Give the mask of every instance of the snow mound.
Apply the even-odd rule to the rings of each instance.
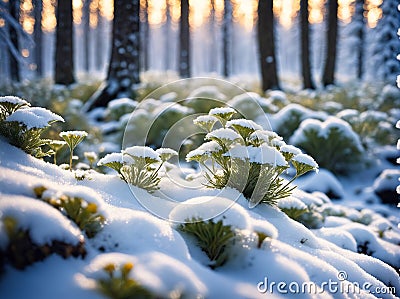
[[[65,242],[69,244],[76,245],[83,239],[81,232],[77,227],[57,210],[45,203],[34,199],[22,196],[15,196],[9,195],[5,196],[0,194],[0,220],[4,220],[6,217],[10,217],[15,220],[18,228],[25,231],[29,231],[31,238],[34,243],[39,245],[50,244],[55,240]],[[4,249],[8,243],[8,238],[4,236],[5,232],[0,230],[1,235],[0,240],[0,247]]]
[[[342,185],[336,177],[329,171],[325,169],[319,169],[319,172],[315,174],[311,177],[305,178],[305,182],[301,185],[302,189],[311,192],[317,191],[322,192],[327,195],[331,198],[343,198],[345,194],[344,189]]]
[[[230,199],[217,196],[203,196],[193,198],[186,201],[172,210],[169,215],[169,219],[172,221],[181,223],[193,220],[203,220],[203,221],[211,219],[215,222],[222,220],[223,224],[232,226],[233,228],[242,229],[251,229],[251,224],[249,216],[245,209]]]
[[[103,279],[107,277],[104,267],[110,264],[121,266],[130,262],[133,266],[133,270],[129,273],[129,277],[135,280],[158,296],[164,296],[168,294],[178,293],[183,294],[189,298],[196,298],[201,295],[203,298],[207,293],[207,289],[203,282],[199,279],[194,271],[178,260],[164,254],[155,252],[145,253],[136,256],[118,253],[109,253],[100,255],[93,259],[89,265],[84,270],[85,275],[89,278],[94,279]],[[93,284],[88,283],[86,286],[90,288]]]
[[[22,108],[16,111],[7,117],[5,121],[10,122],[16,122],[20,123],[24,125],[29,129],[37,128],[39,129],[48,127],[50,122],[59,121],[64,122],[64,119],[60,116],[44,108],[40,107],[31,107],[27,108]]]

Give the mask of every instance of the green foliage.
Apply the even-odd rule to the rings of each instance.
[[[98,207],[95,203],[88,202],[82,198],[69,196],[65,194],[47,197],[43,196],[47,188],[43,186],[38,186],[34,188],[34,192],[38,198],[48,203],[62,212],[69,218],[76,223],[79,228],[86,233],[89,238],[93,238],[103,227],[106,221],[105,217],[97,211]]]
[[[264,130],[258,125],[252,121],[244,119],[230,120],[236,111],[231,108],[216,108],[209,111],[209,116],[201,116],[194,120],[195,124],[208,131],[205,139],[211,141],[204,143],[199,147],[189,153],[186,157],[188,161],[197,161],[205,169],[204,176],[208,182],[207,187],[220,189],[228,186],[236,189],[241,192],[254,206],[261,202],[273,205],[279,199],[289,196],[294,188],[291,184],[294,180],[309,171],[316,170],[318,166],[309,156],[302,154],[300,150],[292,146],[286,145],[276,133]],[[287,183],[281,176],[291,165],[295,168],[296,174]],[[217,118],[223,129],[212,130]],[[298,159],[302,155],[305,160]]]
[[[119,173],[120,176],[125,182],[146,190],[149,192],[153,192],[159,189],[158,185],[161,179],[159,176],[159,172],[164,163],[172,157],[177,155],[177,152],[168,148],[160,148],[155,151],[148,147],[135,146],[124,149],[121,153],[112,153],[99,160],[97,166],[106,166],[115,170]]]
[[[72,170],[72,166],[73,152],[76,147],[79,143],[83,141],[84,138],[88,135],[87,132],[83,131],[67,131],[65,132],[61,132],[60,135],[65,141],[68,146],[70,150],[69,168],[71,172]]]
[[[194,236],[197,241],[199,246],[208,256],[211,262],[209,266],[213,269],[221,266],[227,262],[228,257],[227,248],[235,236],[235,233],[230,225],[224,225],[221,219],[216,223],[211,220],[203,221],[200,219],[192,219],[191,222],[187,222],[179,226],[179,230]]]
[[[30,235],[30,231],[28,230],[19,228],[17,220],[9,216],[3,216],[1,220],[8,238],[8,244],[3,253],[0,249],[0,254],[3,258],[0,258],[0,270],[4,265],[5,263],[9,263],[14,267],[21,270],[35,262],[43,260],[54,253],[60,255],[65,258],[72,256],[76,257],[80,256],[83,257],[86,255],[86,251],[84,247],[84,240],[82,239],[78,244],[74,246],[61,241],[53,240],[47,244],[38,244],[34,243]]]
[[[130,274],[133,268],[133,264],[128,262],[119,267],[116,265],[111,263],[104,266],[103,270],[107,273],[107,278],[101,278],[97,279],[97,287],[100,292],[107,297],[113,299],[128,299],[135,298],[140,299],[155,298],[157,297],[130,276]]]
[[[0,135],[4,136],[9,142],[11,144],[22,149],[27,153],[37,158],[53,155],[54,151],[45,151],[44,147],[50,143],[50,140],[41,138],[41,136],[46,129],[52,124],[57,121],[64,121],[61,117],[45,109],[36,107],[31,108],[29,103],[17,97],[8,96],[6,97],[0,97]],[[31,123],[28,121],[34,119]]]
[[[295,208],[291,207],[293,208],[281,208],[281,209],[286,215],[294,220],[298,220],[300,217],[302,215],[307,212],[307,209],[299,209]]]
[[[358,136],[347,123],[334,117],[330,117],[324,122],[312,119],[305,120],[289,141],[302,149],[309,154],[315,157],[320,167],[328,169],[336,174],[351,172],[351,166],[357,165],[363,160],[364,150]]]

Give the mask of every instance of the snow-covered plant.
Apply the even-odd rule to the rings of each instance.
[[[300,216],[304,214],[308,209],[306,205],[300,200],[298,198],[292,197],[286,197],[288,198],[283,198],[278,201],[278,207],[286,214],[291,218],[295,220],[298,220]]]
[[[121,169],[124,164],[123,163],[123,154],[121,153],[110,153],[105,156],[98,161],[97,166],[102,167],[100,166],[105,166],[110,168],[113,169],[118,172],[119,175],[123,178],[122,176]]]
[[[250,120],[244,119],[231,119],[235,112],[233,108],[215,108],[210,110],[209,116],[217,118],[223,128],[213,129],[211,120],[206,127],[205,121],[209,118],[201,115],[193,122],[209,131],[205,138],[208,142],[204,143],[196,149],[188,153],[186,157],[187,161],[197,161],[205,170],[205,176],[209,187],[221,189],[226,186],[232,187],[243,193],[253,207],[261,202],[271,204],[275,204],[278,199],[289,196],[294,188],[291,183],[300,176],[311,170],[317,170],[318,166],[310,156],[303,154],[296,147],[285,144],[280,136],[271,131],[264,130],[261,126]],[[291,166],[295,167],[296,172],[295,176],[287,182],[280,176]]]
[[[84,152],[84,155],[86,159],[87,159],[89,163],[89,167],[92,168],[93,168],[93,166],[97,160],[98,159],[98,155],[94,152]]]
[[[6,118],[19,109],[23,107],[29,107],[30,103],[18,97],[12,96],[6,96],[4,97],[0,97],[0,121],[4,121]]]
[[[46,156],[50,156],[53,152],[49,151],[47,152],[43,150],[43,146],[48,145],[48,139],[41,139],[42,132],[53,123],[59,121],[64,121],[62,117],[44,108],[38,107],[30,107],[29,103],[17,97],[8,96],[6,97],[0,97],[0,134],[7,138],[10,143],[11,144],[20,148],[32,156],[39,158]]]
[[[235,232],[230,225],[224,225],[222,220],[215,222],[211,220],[203,221],[200,219],[191,219],[191,221],[180,225],[179,230],[185,233],[189,234],[195,238],[199,246],[208,256],[211,262],[209,266],[213,269],[221,266],[226,262],[228,257],[226,249],[232,241],[235,236]]]
[[[48,141],[47,145],[51,148],[53,156],[54,164],[57,165],[57,154],[60,149],[65,145],[66,145],[66,143],[65,141],[57,140],[48,140]]]
[[[345,109],[337,114],[337,117],[344,120],[350,124],[352,128],[359,136],[361,140],[363,145],[367,148],[374,148],[377,144],[382,145],[386,145],[391,144],[393,139],[397,139],[400,137],[399,133],[395,130],[394,125],[395,120],[390,117],[387,113],[381,111],[377,111],[369,110],[360,113],[356,110],[352,109]]]
[[[80,229],[85,232],[88,237],[91,238],[95,236],[103,227],[106,221],[106,219],[102,214],[98,212],[98,208],[96,203],[92,202],[88,202],[84,199],[80,197],[76,197],[70,196],[63,194],[56,194],[51,196],[47,196],[44,192],[48,189],[43,186],[38,186],[34,188],[34,192],[37,196],[39,198],[45,202],[58,209],[74,222],[75,222]]]
[[[330,170],[335,173],[346,173],[350,171],[352,165],[356,165],[361,162],[363,158],[364,150],[359,137],[352,129],[348,123],[335,117],[329,117],[326,121],[322,122],[315,119],[308,119],[302,122],[300,126],[291,138],[290,142],[301,148],[314,157],[316,157],[318,164],[322,167]]]
[[[114,120],[118,121],[123,115],[130,114],[137,107],[138,103],[135,101],[129,98],[119,98],[121,99],[116,99],[111,101],[108,103],[107,108],[105,112],[106,118],[109,120]]]
[[[318,112],[304,107],[298,104],[292,103],[279,110],[280,111],[272,116],[272,122],[277,133],[284,138],[285,141],[288,141],[290,137],[293,133],[299,126],[302,121],[309,118],[313,118],[323,120],[326,116],[326,114],[322,112]]]
[[[193,109],[197,113],[204,113],[208,111],[213,108],[220,106],[222,101],[223,103],[226,99],[226,95],[221,92],[220,91],[217,86],[209,86],[205,85],[207,86],[202,86],[192,91],[187,98],[185,105]]]
[[[79,143],[83,141],[83,140],[88,134],[87,132],[83,131],[64,131],[59,134],[65,141],[66,142],[68,146],[70,151],[69,166],[70,171],[72,171],[72,166],[73,152],[76,147]]]
[[[82,257],[86,255],[83,238],[76,244],[69,244],[63,241],[53,240],[47,243],[37,243],[31,235],[30,229],[22,228],[19,222],[14,216],[4,215],[0,220],[0,225],[3,226],[7,240],[7,246],[4,248],[0,248],[0,255],[3,263],[0,266],[0,270],[4,263],[9,263],[14,267],[21,270],[35,262],[43,260],[54,253],[60,255],[65,258],[72,256],[76,257],[80,256]]]
[[[97,166],[106,166],[117,171],[123,180],[132,185],[145,189],[150,192],[152,192],[158,189],[158,185],[161,179],[159,176],[159,172],[164,163],[177,154],[177,152],[169,148],[162,148],[155,150],[149,147],[143,146],[133,146],[127,148],[120,153],[112,153],[99,160]]]
[[[141,284],[131,277],[131,273],[134,266],[132,263],[128,262],[121,265],[117,265],[113,263],[106,264],[103,268],[103,270],[106,274],[106,278],[98,278],[96,282],[97,288],[102,294],[109,298],[114,299],[141,298],[145,299],[148,298],[155,298],[155,296],[148,290],[141,285]]]
[[[149,147],[133,146],[122,151],[124,160],[124,164],[120,170],[123,177],[126,182],[135,186],[145,189],[150,192],[152,192],[158,189],[158,185],[161,179],[158,175],[159,171],[164,163],[170,158],[178,153],[172,149],[162,148],[155,151]]]

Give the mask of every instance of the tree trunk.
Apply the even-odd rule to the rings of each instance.
[[[90,0],[84,0],[82,11],[82,15],[83,37],[83,52],[84,58],[83,56],[84,69],[87,74],[90,70]]]
[[[165,32],[165,59],[165,70],[169,70],[171,68],[170,59],[170,33],[171,21],[170,8],[168,0],[166,2],[166,15]]]
[[[34,18],[35,20],[33,36],[35,44],[34,57],[35,57],[36,69],[36,73],[39,78],[43,77],[43,65],[42,52],[43,48],[42,43],[42,33],[43,35],[41,23],[42,23],[42,8],[43,10],[42,0],[35,0],[34,5],[35,5],[34,10]]]
[[[135,85],[140,83],[140,2],[139,0],[126,1],[122,0],[114,0],[114,15],[112,35],[112,48],[106,84],[105,88],[100,91],[100,95],[95,94],[95,99],[89,100],[91,104],[90,108],[107,106],[108,102],[120,96],[126,96],[131,97],[134,92]]]
[[[274,24],[273,5],[273,0],[259,0],[258,11],[258,38],[259,54],[261,71],[262,79],[262,88],[264,92],[270,89],[275,90],[280,88],[277,71],[277,64],[275,52]]]
[[[95,44],[95,67],[97,71],[102,71],[103,67],[103,38],[104,40],[103,23],[104,23],[102,15],[101,16],[100,6],[98,6],[97,9],[97,23],[95,35],[96,35]]]
[[[333,85],[335,82],[335,71],[337,51],[338,22],[338,0],[329,0],[328,5],[327,35],[326,36],[327,43],[325,63],[324,71],[322,79],[322,82],[325,87],[329,85]]]
[[[9,54],[10,60],[10,72],[11,80],[15,82],[19,82],[20,80],[20,74],[19,57],[16,57],[10,50]],[[20,1],[18,0],[10,0],[9,3],[9,10],[11,17],[15,19],[18,23],[19,22],[20,14]],[[9,28],[10,39],[12,44],[14,47],[18,55],[20,55],[20,50],[17,29],[10,25]]]
[[[57,8],[57,16],[56,39],[55,66],[55,83],[58,84],[69,85],[75,82],[74,73],[73,44],[73,19],[72,0],[59,0]]]
[[[212,73],[217,71],[217,55],[213,53],[217,53],[216,45],[217,45],[216,35],[215,16],[215,0],[211,0],[211,7],[208,26],[211,43],[209,49],[205,49],[205,55],[209,57],[209,64],[208,71]]]
[[[310,48],[309,27],[309,23],[308,19],[309,17],[308,4],[308,0],[300,0],[300,13],[301,35],[301,63],[303,83],[303,89],[315,89],[314,83],[312,79],[312,74],[310,60]]]
[[[357,77],[360,81],[362,79],[364,70],[364,58],[365,36],[365,30],[366,24],[364,15],[365,9],[364,11],[365,0],[356,0],[355,13],[354,17],[358,27],[357,28],[358,45],[357,46]]]
[[[232,10],[231,1],[229,0],[224,0],[224,11],[223,26],[222,31],[223,29],[223,76],[225,77],[229,77],[231,73],[231,41],[232,19]]]
[[[190,61],[190,37],[189,14],[189,0],[181,0],[181,14],[180,21],[179,44],[179,75],[183,78],[187,78],[191,76]]]

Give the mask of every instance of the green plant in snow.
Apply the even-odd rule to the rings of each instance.
[[[46,109],[39,107],[30,107],[29,103],[17,97],[9,96],[4,97],[0,97],[0,134],[7,138],[7,139],[11,144],[20,148],[32,156],[39,158],[53,154],[53,151],[44,151],[42,148],[50,142],[46,139],[42,139],[41,136],[45,129],[55,122],[60,121],[64,121],[62,117]]]
[[[195,124],[205,129],[208,133],[205,138],[209,141],[189,153],[185,158],[189,161],[197,161],[205,171],[204,175],[208,183],[208,187],[221,189],[227,186],[237,189],[250,201],[250,206],[254,206],[260,203],[275,204],[278,199],[290,196],[291,192],[296,187],[291,185],[294,180],[306,173],[313,170],[317,170],[318,166],[310,156],[302,154],[300,150],[283,142],[282,138],[272,131],[267,131],[253,121],[244,119],[230,119],[237,112],[231,108],[213,108],[207,116],[201,116],[194,120]],[[281,176],[291,165],[295,168],[296,173],[289,181],[285,181]],[[213,130],[217,118],[222,128]]]
[[[94,152],[84,152],[84,155],[86,159],[87,159],[89,163],[89,167],[92,168],[93,168],[93,166],[98,159],[98,157],[96,153]]]
[[[69,167],[70,171],[72,171],[72,166],[73,152],[76,147],[79,143],[83,141],[84,138],[88,135],[87,132],[83,131],[65,131],[60,133],[60,137],[64,139],[68,146],[70,150]]]
[[[48,189],[43,186],[38,186],[33,189],[37,197],[42,200],[61,211],[63,213],[69,218],[76,223],[79,228],[84,231],[89,238],[94,237],[103,227],[107,219],[98,211],[97,203],[89,202],[80,197],[76,197],[70,196],[63,194],[56,194],[51,196],[47,196],[44,192]]]
[[[0,121],[3,121],[9,116],[19,109],[23,107],[31,107],[30,103],[20,98],[12,96],[7,96],[5,97],[0,97]]]
[[[278,203],[278,207],[289,217],[293,219],[294,220],[298,221],[302,215],[308,211],[308,207],[301,201],[298,199],[294,197],[289,197],[285,198],[282,198]]]
[[[139,299],[156,298],[156,296],[131,277],[131,273],[134,266],[132,263],[128,262],[118,266],[114,263],[110,263],[104,266],[103,269],[107,276],[106,278],[98,278],[96,282],[97,284],[97,289],[104,295],[109,298],[114,299],[126,299],[135,298]]]
[[[86,255],[86,251],[84,247],[84,239],[79,240],[78,244],[74,245],[69,244],[62,241],[54,240],[50,240],[50,242],[45,244],[38,244],[33,241],[31,235],[30,230],[21,228],[17,221],[14,217],[7,215],[3,215],[0,219],[8,240],[8,245],[2,250],[0,247],[0,271],[6,262],[7,262],[17,269],[21,270],[34,263],[43,260],[54,253],[60,255],[65,258],[72,256],[76,257],[80,256],[83,257]]]
[[[192,220],[180,225],[179,230],[195,237],[200,247],[208,256],[211,262],[210,267],[213,269],[221,266],[228,260],[227,248],[235,236],[235,232],[230,225],[224,225],[221,219],[216,223],[211,220],[203,221],[200,219],[192,219]]]
[[[351,170],[351,166],[358,165],[363,160],[364,150],[359,137],[352,129],[348,123],[335,117],[330,117],[323,122],[313,119],[308,119],[302,122],[300,126],[291,138],[290,142],[301,148],[315,158],[321,167],[328,169],[335,173],[346,173]]]
[[[53,140],[49,139],[47,144],[51,149],[52,150],[51,152],[53,155],[53,160],[55,165],[57,165],[57,154],[60,149],[65,145],[66,145],[66,143],[65,141],[57,140]]]
[[[150,192],[158,191],[158,185],[161,179],[159,176],[159,172],[164,163],[177,154],[177,152],[168,148],[160,148],[155,151],[149,147],[141,146],[132,146],[122,151],[122,153],[112,153],[99,160],[97,166],[106,166],[117,171],[122,179],[129,184],[145,189]]]

